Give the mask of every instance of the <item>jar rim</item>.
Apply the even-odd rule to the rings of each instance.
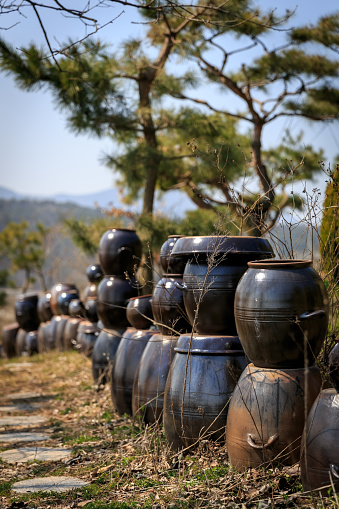
[[[268,259],[264,260],[256,260],[248,262],[248,267],[256,269],[279,269],[283,268],[296,269],[304,268],[312,266],[312,260],[290,259],[285,259],[277,260],[271,259],[271,260]]]

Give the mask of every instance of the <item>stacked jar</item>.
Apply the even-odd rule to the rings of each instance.
[[[133,386],[132,405],[133,415],[139,417],[147,424],[152,424],[161,420],[163,411],[164,392],[168,374],[174,355],[174,350],[180,334],[191,329],[184,307],[183,294],[181,287],[182,283],[184,264],[181,258],[172,258],[171,253],[180,236],[172,234],[162,246],[160,254],[161,265],[164,272],[161,278],[155,287],[152,299],[152,308],[157,330],[149,339],[141,357],[136,373]]]
[[[193,330],[192,334],[182,334],[175,349],[176,353],[166,384],[164,400],[164,427],[166,439],[174,450],[195,446],[202,439],[224,440],[228,403],[238,379],[247,363],[243,350],[236,331],[234,315],[234,296],[238,282],[246,270],[248,260],[271,258],[274,254],[267,240],[249,237],[205,236],[203,237],[184,237],[178,240],[172,252],[173,257],[180,256],[186,259],[182,287],[185,308]]]
[[[37,309],[38,299],[38,295],[34,293],[20,294],[15,303],[15,312],[17,324],[11,324],[6,330],[5,336],[7,335],[14,339],[14,332],[18,324],[19,328],[15,335],[15,354],[18,356],[23,355],[31,355],[38,352],[38,332],[37,332],[40,322]],[[4,344],[8,342],[5,337]]]
[[[245,352],[251,362],[244,371],[234,391],[230,405],[227,422],[227,449],[232,466],[239,470],[272,463],[292,464],[300,460],[300,442],[305,420],[305,412],[309,411],[321,388],[321,376],[318,368],[314,365],[326,335],[329,309],[327,293],[321,278],[312,267],[310,261],[294,260],[267,260],[248,262],[248,269],[239,283],[235,297],[235,317],[237,330]]]
[[[92,358],[92,370],[95,383],[100,384],[106,383],[109,368],[113,360],[122,336],[129,324],[126,317],[126,307],[130,298],[138,295],[138,284],[134,275],[141,261],[141,241],[134,230],[122,228],[109,228],[101,238],[99,246],[99,260],[104,276],[97,289],[97,313],[102,325],[102,329],[94,346]]]

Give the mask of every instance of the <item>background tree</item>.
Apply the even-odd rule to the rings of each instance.
[[[335,287],[338,283],[339,279],[339,165],[337,165],[334,171],[329,171],[328,181],[325,194],[325,198],[323,208],[323,214],[320,233],[321,237],[320,248],[324,266],[326,270],[325,279],[333,282]],[[336,288],[336,292],[338,292],[338,288]]]
[[[31,283],[35,281],[34,274],[38,275],[42,290],[47,291],[43,273],[43,267],[45,260],[44,244],[48,231],[42,223],[38,223],[35,231],[29,231],[27,222],[23,221],[19,223],[10,222],[0,234],[0,256],[9,263],[9,271],[12,275],[21,270],[24,271],[24,279],[21,292],[25,293]]]

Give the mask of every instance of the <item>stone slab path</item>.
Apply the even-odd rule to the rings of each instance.
[[[24,362],[22,363],[9,363],[4,365],[5,368],[8,369],[12,369],[16,370],[23,369],[28,369],[33,367],[34,365],[34,363],[30,362]]]
[[[9,394],[6,398],[7,400],[16,401],[24,401],[38,399],[42,398],[43,399],[50,398],[54,396],[55,395],[50,394],[46,394],[39,392],[18,392],[20,393],[15,393]]]
[[[59,476],[48,476],[50,477],[29,479],[15,483],[12,485],[12,490],[17,493],[22,494],[30,492],[36,492],[41,491],[48,492],[52,491],[57,492],[65,492],[74,489],[82,487],[91,484],[78,479],[73,477]]]
[[[14,433],[0,434],[0,443],[23,442],[32,442],[49,440],[51,436],[47,435],[44,435],[40,433],[30,432],[17,432],[19,433]]]
[[[6,417],[1,417],[0,420],[0,426],[31,426],[40,424],[45,423],[47,419],[45,417],[39,416],[10,416]]]
[[[19,463],[17,462],[25,463],[36,460],[37,461],[58,461],[67,459],[71,456],[72,450],[70,449],[59,448],[39,447],[28,447],[24,448],[12,449],[0,453],[0,456],[2,460],[8,463]]]

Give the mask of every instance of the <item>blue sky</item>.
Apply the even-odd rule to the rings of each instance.
[[[39,91],[30,93],[19,90],[12,79],[0,72],[0,111],[1,117],[0,132],[1,148],[0,185],[24,194],[46,196],[51,196],[58,193],[85,194],[109,188],[114,185],[114,174],[99,161],[103,153],[112,151],[112,142],[108,139],[100,140],[83,135],[76,136],[67,129],[66,115],[56,109],[50,93]],[[115,6],[102,12],[105,20],[118,18],[101,32],[101,37],[114,45],[119,43],[129,35],[136,35],[143,30],[143,26],[135,23],[138,19],[136,11]],[[301,129],[305,129],[305,142],[314,144],[315,148],[323,147],[329,160],[333,159],[339,152],[338,125],[325,126],[318,124],[310,125],[297,118],[288,124],[295,134]],[[291,9],[298,8],[294,20],[296,24],[315,21],[320,16],[338,9],[338,0],[301,0],[297,3],[290,0],[285,0],[277,5]],[[20,24],[8,30],[0,32],[2,36],[17,47],[23,46],[33,40],[39,44],[43,42],[43,36],[36,20],[31,15],[27,18],[22,18]],[[69,35],[80,38],[84,36],[84,29],[79,23],[66,19],[57,19],[47,12],[46,27],[53,43],[65,40]],[[265,133],[264,142],[266,146],[278,143],[286,123],[286,119]],[[266,0],[260,0],[259,5],[265,8],[272,8],[274,2]],[[316,185],[323,190],[325,183],[325,177],[321,176]],[[3,19],[0,27],[9,26],[10,21]]]

